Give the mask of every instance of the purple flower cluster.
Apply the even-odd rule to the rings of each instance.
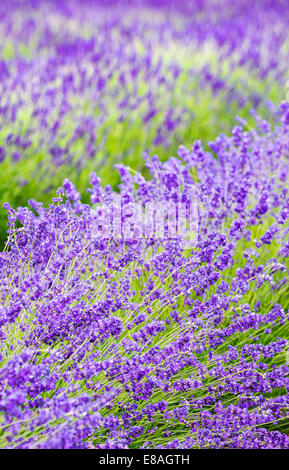
[[[289,448],[289,420],[288,307],[286,288],[288,277],[289,196],[286,187],[288,180],[288,151],[289,105],[283,102],[275,114],[276,126],[272,129],[256,115],[256,127],[250,131],[240,125],[234,128],[230,137],[222,134],[209,144],[213,152],[204,149],[199,140],[190,148],[180,147],[177,158],[172,156],[164,164],[156,157],[145,156],[145,163],[152,176],[148,180],[123,165],[117,166],[122,182],[119,188],[122,219],[130,218],[130,204],[184,202],[196,196],[199,214],[195,246],[188,249],[179,237],[121,239],[112,237],[96,238],[94,231],[99,215],[97,209],[102,202],[109,205],[114,193],[110,186],[102,186],[96,174],[91,174],[90,204],[83,203],[76,189],[67,179],[48,208],[33,200],[29,201],[32,209],[6,207],[9,219],[9,236],[6,249],[0,256],[1,282],[0,296],[1,360],[0,379],[1,447],[16,448]]]

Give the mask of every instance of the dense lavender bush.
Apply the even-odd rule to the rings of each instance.
[[[30,201],[31,209],[5,207],[9,215],[9,237],[5,251],[1,255],[1,369],[0,374],[1,448],[289,448],[288,395],[289,378],[288,353],[288,305],[287,294],[289,246],[288,235],[289,198],[288,191],[288,155],[289,105],[283,102],[274,115],[274,127],[254,113],[256,124],[250,130],[245,121],[234,127],[230,136],[222,134],[210,143],[210,151],[205,150],[199,140],[190,148],[180,146],[177,157],[171,157],[164,164],[156,157],[143,156],[152,178],[147,179],[123,165],[118,166],[122,182],[119,188],[122,224],[130,218],[132,204],[189,202],[195,196],[198,209],[198,224],[194,246],[188,247],[181,237],[133,237],[123,240],[121,236],[95,237],[95,228],[101,218],[100,205],[109,205],[114,193],[110,186],[103,187],[95,173],[91,173],[90,204],[83,203],[77,190],[67,178],[47,209],[34,200]]]

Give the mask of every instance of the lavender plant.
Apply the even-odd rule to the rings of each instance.
[[[230,132],[236,114],[246,118],[251,107],[258,108],[263,116],[266,99],[278,103],[284,98],[288,59],[288,12],[281,1],[259,1],[254,11],[247,1],[230,2],[226,0],[218,1],[140,1],[118,0],[113,2],[100,0],[62,1],[3,0],[1,4],[0,33],[1,40],[0,67],[0,197],[1,205],[8,200],[14,207],[26,204],[31,197],[47,204],[64,178],[69,178],[78,189],[85,201],[88,176],[92,170],[114,187],[118,184],[117,173],[112,171],[114,163],[122,162],[136,170],[143,168],[142,152],[157,153],[162,161],[176,152],[180,144],[189,145],[196,139],[203,139],[205,144],[221,132]],[[2,244],[5,240],[6,215],[1,208],[0,219]]]
[[[83,202],[77,188],[67,178],[47,208],[32,199],[29,207],[14,208],[5,203],[9,218],[9,236],[5,250],[1,254],[1,349],[0,394],[1,424],[0,447],[5,448],[179,448],[289,448],[288,393],[288,307],[287,294],[289,246],[288,235],[289,199],[287,186],[288,176],[288,151],[289,105],[284,101],[274,113],[275,127],[254,113],[255,127],[240,119],[230,135],[221,134],[209,143],[210,150],[205,149],[200,141],[195,141],[192,147],[180,146],[177,156],[163,162],[156,156],[144,155],[145,166],[150,173],[150,179],[124,165],[117,165],[120,176],[120,224],[119,237],[110,232],[110,220],[101,215],[102,207],[111,207],[115,191],[110,185],[103,186],[95,173],[90,174],[90,204]],[[181,236],[169,236],[167,224],[163,237],[158,236],[154,226],[149,237],[133,236],[124,239],[121,228],[132,220],[132,207],[137,203],[140,207],[192,202],[192,197],[196,198],[198,213],[194,245],[188,247]]]

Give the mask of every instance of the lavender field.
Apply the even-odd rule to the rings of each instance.
[[[287,1],[173,0],[0,0],[0,449],[289,449],[289,81],[289,5]]]

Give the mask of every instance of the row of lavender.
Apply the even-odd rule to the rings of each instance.
[[[95,239],[93,231],[97,217],[96,204],[110,204],[114,194],[111,186],[102,187],[95,173],[91,173],[91,205],[83,203],[75,187],[68,179],[47,209],[33,200],[29,201],[33,209],[21,208],[16,211],[6,204],[10,226],[7,250],[1,254],[1,336],[2,346],[0,379],[1,447],[24,448],[289,448],[289,423],[288,306],[287,285],[288,281],[289,231],[288,159],[289,105],[284,102],[275,113],[276,126],[271,130],[269,123],[256,116],[255,128],[248,131],[246,122],[234,128],[230,137],[223,134],[210,143],[211,151],[206,151],[198,140],[191,149],[181,146],[177,157],[161,163],[157,157],[146,158],[146,165],[151,174],[150,180],[120,164],[122,217],[129,218],[131,204],[186,202],[197,194],[199,213],[198,239],[194,248],[185,249],[180,238],[131,239],[125,243],[111,238]]]
[[[8,201],[15,207],[26,204],[31,197],[47,202],[65,177],[69,177],[84,196],[90,171],[95,171],[107,182],[114,184],[118,183],[117,174],[112,171],[114,163],[121,161],[135,169],[142,167],[141,152],[158,153],[162,161],[175,152],[179,144],[190,145],[195,138],[210,139],[222,131],[230,131],[236,114],[245,116],[249,108],[261,106],[269,98],[275,101],[284,100],[288,58],[288,12],[279,1],[259,1],[254,9],[245,1],[232,2],[226,1],[140,1],[118,0],[114,2],[95,0],[75,1],[52,1],[13,0],[0,5],[0,96],[0,201]],[[4,229],[6,216],[0,209],[0,227]]]

